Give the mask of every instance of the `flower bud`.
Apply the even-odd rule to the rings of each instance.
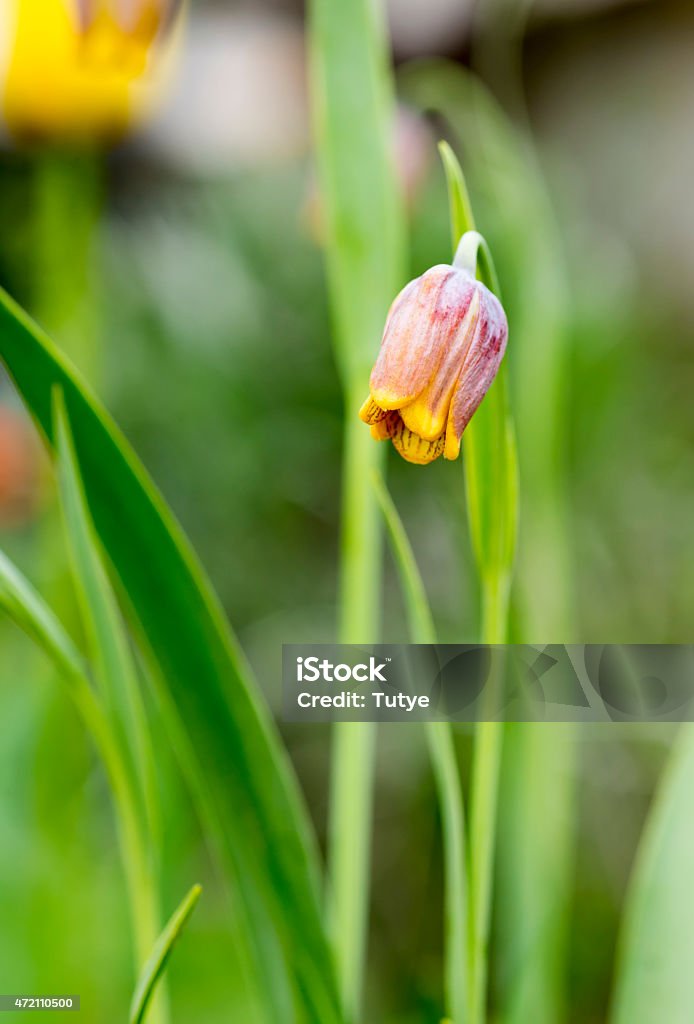
[[[370,425],[373,438],[380,440],[390,439],[398,452],[408,461],[425,465],[441,456],[454,461],[459,454],[462,434],[493,381],[505,350],[508,330],[506,316],[498,299],[466,269],[448,265],[437,265],[407,285],[392,303],[385,327],[380,352],[370,378],[370,396],[360,410],[360,418]]]

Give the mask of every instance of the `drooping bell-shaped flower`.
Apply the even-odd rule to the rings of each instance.
[[[3,113],[11,134],[22,140],[46,142],[107,142],[120,137],[146,114],[156,94],[161,70],[161,43],[180,5],[176,0],[2,0],[6,4],[4,74],[0,83]]]
[[[371,426],[372,436],[378,440],[390,440],[403,458],[413,463],[426,464],[441,456],[451,460],[458,458],[463,432],[493,382],[505,351],[508,329],[504,310],[496,296],[472,275],[469,268],[438,264],[407,285],[392,303],[385,327],[380,352],[370,378],[370,394],[360,411],[360,418]]]

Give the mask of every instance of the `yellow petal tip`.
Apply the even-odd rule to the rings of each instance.
[[[359,416],[362,421],[368,424],[372,425],[384,420],[387,414],[385,410],[378,405],[370,395],[363,404],[359,411]]]

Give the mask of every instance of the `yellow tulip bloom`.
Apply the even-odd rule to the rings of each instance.
[[[116,139],[146,114],[155,92],[152,64],[164,23],[169,19],[171,5],[165,0],[0,0],[0,7],[4,6],[5,33],[9,41],[7,67],[2,87],[2,108],[11,134],[25,140],[90,142]]]

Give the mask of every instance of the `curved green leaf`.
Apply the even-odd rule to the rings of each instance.
[[[121,433],[46,335],[9,297],[0,291],[0,356],[50,447],[54,444],[50,394],[56,386],[62,389],[87,502],[94,525],[120,583],[162,698],[163,709],[179,756],[207,818],[217,850],[233,886],[253,962],[273,1023],[303,1019],[323,1024],[340,1020],[332,963],[320,912],[318,863],[314,839],[291,768],[216,597],[185,536]]]
[[[71,681],[80,680],[88,688],[86,662],[58,619],[34,588],[4,553],[0,550],[0,609],[26,633],[51,659],[62,676]]]
[[[130,1011],[129,1024],[141,1024],[145,1020],[148,1007],[156,986],[166,966],[174,946],[186,925],[201,895],[202,887],[197,883],[188,892],[164,928],[143,968],[134,993]]]

